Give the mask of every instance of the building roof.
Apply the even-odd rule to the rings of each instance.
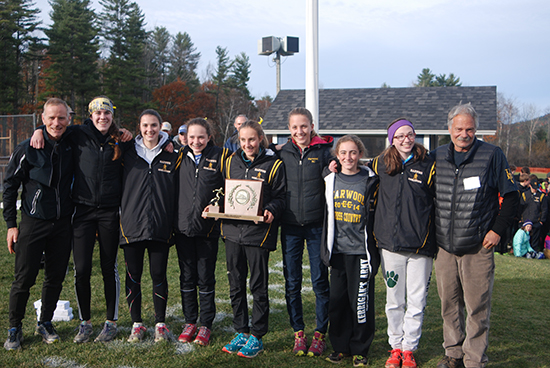
[[[497,128],[496,85],[485,87],[431,87],[340,89],[323,89],[319,91],[319,130],[321,134],[386,134],[386,126],[397,117],[408,117],[413,123],[418,134],[448,134],[446,122],[448,111],[457,104],[471,102],[479,115],[479,125],[478,134],[494,134]],[[273,102],[264,119],[263,128],[267,134],[276,134],[287,133],[287,115],[294,107],[305,107],[305,90],[281,90]]]

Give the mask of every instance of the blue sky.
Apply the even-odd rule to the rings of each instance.
[[[423,68],[429,68],[436,74],[456,74],[465,86],[497,86],[497,91],[516,100],[518,106],[533,103],[541,114],[550,112],[550,2],[546,0],[464,0],[460,2],[448,0],[319,0],[319,83],[321,88],[366,88],[379,87],[384,83],[394,87],[410,87]],[[257,55],[257,41],[266,36],[297,36],[300,40],[300,53],[282,59],[282,89],[305,89],[305,44],[306,0],[284,0],[273,1],[255,0],[209,0],[200,2],[188,0],[136,0],[145,15],[148,31],[158,25],[166,27],[170,33],[188,32],[201,55],[198,75],[203,77],[209,63],[214,66],[216,61],[215,46],[227,47],[231,57],[244,51],[250,58],[252,72],[249,87],[253,96],[275,95],[276,84],[273,57]],[[42,10],[43,21],[48,25],[51,8],[46,0],[38,0],[35,5]],[[93,7],[100,11],[100,5],[95,0]]]

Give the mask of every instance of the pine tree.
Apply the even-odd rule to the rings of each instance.
[[[46,83],[55,90],[58,96],[66,100],[76,113],[84,119],[88,116],[87,107],[89,100],[99,93],[99,77],[98,70],[99,50],[98,30],[95,26],[96,16],[90,5],[89,0],[51,0],[52,10],[51,14],[52,24],[45,32],[49,39],[47,54],[50,58],[51,64],[48,70],[49,78]]]
[[[242,52],[236,56],[233,62],[231,81],[231,85],[242,93],[244,98],[250,101],[254,100],[253,99],[247,85],[250,78],[250,69],[251,65],[249,61],[249,57],[243,52]]]
[[[171,38],[170,34],[165,27],[155,27],[154,31],[150,33],[149,39],[148,43],[152,46],[153,56],[152,60],[153,68],[153,79],[156,80],[154,87],[159,87],[166,84],[167,76],[169,70],[170,60],[170,49],[169,45]]]
[[[424,68],[421,73],[417,77],[417,82],[413,84],[416,87],[440,87],[457,86],[461,86],[460,78],[456,77],[453,73],[450,73],[448,77],[444,74],[441,74],[437,76],[428,68]]]
[[[196,72],[199,60],[201,55],[200,52],[196,52],[196,48],[187,32],[182,33],[180,32],[174,37],[170,56],[171,66],[169,74],[168,81],[172,82],[178,79],[184,81],[189,88],[191,92],[196,92],[200,86]]]
[[[32,34],[39,29],[40,21],[37,20],[37,16],[40,11],[31,7],[35,5],[29,0],[4,0],[0,2],[0,114],[10,114],[19,113],[19,108],[27,99],[27,94],[24,85],[25,79],[22,73],[22,64],[37,54],[32,52],[40,46],[40,39]]]
[[[438,86],[444,87],[453,86],[461,86],[460,79],[461,78],[455,77],[453,73],[450,73],[448,78],[445,74],[442,74],[436,77],[436,81],[435,85]]]
[[[99,0],[104,9],[101,14],[102,28],[100,32],[106,42],[109,52],[103,72],[105,90],[109,97],[113,99],[117,108],[115,118],[119,124],[123,121],[135,121],[141,110],[147,107],[146,100],[145,80],[146,76],[144,65],[144,56],[147,34],[145,30],[144,16],[138,5],[134,2],[131,3],[127,0]]]
[[[417,82],[415,83],[415,87],[430,87],[434,86],[434,80],[435,76],[429,68],[424,68],[421,73],[417,76]]]

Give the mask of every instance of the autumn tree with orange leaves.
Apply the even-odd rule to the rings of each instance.
[[[203,84],[197,93],[192,94],[184,81],[179,79],[174,82],[165,85],[153,91],[153,101],[164,120],[169,121],[174,127],[178,127],[191,119],[197,117],[204,117],[208,118],[212,116],[215,108],[215,97],[204,89],[209,88]]]

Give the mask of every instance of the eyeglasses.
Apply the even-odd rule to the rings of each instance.
[[[393,140],[396,141],[403,142],[407,137],[410,141],[414,141],[415,137],[415,134],[411,132],[412,133],[405,134],[407,135],[401,134],[403,135],[394,136]]]

